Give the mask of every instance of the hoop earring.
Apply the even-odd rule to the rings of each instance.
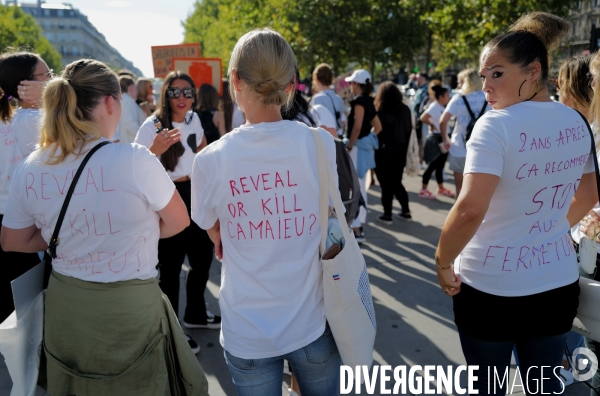
[[[520,99],[521,97],[521,89],[525,82],[526,82],[530,79],[527,79],[523,81],[519,88],[518,95]]]

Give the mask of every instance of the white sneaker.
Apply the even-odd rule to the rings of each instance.
[[[292,374],[289,368],[289,362],[286,360],[284,360],[283,370],[283,374],[286,375],[291,376]]]
[[[293,390],[290,388],[288,388],[287,391],[288,391],[288,395],[291,396],[299,396],[298,393],[297,393]]]

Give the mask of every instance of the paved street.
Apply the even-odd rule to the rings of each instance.
[[[417,193],[420,186],[420,177],[406,177],[405,185],[409,191],[414,222],[408,223],[394,219],[394,225],[388,226],[377,222],[376,218],[382,211],[379,199],[379,187],[373,186],[368,194],[370,201],[368,223],[365,229],[367,240],[362,249],[367,263],[377,318],[378,330],[375,348],[375,364],[396,366],[429,365],[456,366],[465,364],[453,318],[451,300],[442,293],[437,283],[433,258],[440,230],[454,200],[445,197],[431,201],[419,199]],[[215,396],[236,394],[223,355],[218,339],[219,332],[215,330],[195,330],[190,332],[203,348],[198,357],[209,379],[210,395]],[[210,310],[215,313],[219,312],[217,300],[220,278],[220,262],[214,261],[207,296]],[[566,388],[565,395],[588,395],[590,391],[582,384],[576,384]],[[5,372],[0,377],[0,395],[8,395],[10,380]],[[181,301],[186,297],[182,288]],[[375,394],[380,395],[378,383]],[[400,209],[395,201],[395,212]]]

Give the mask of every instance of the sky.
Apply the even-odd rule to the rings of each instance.
[[[144,76],[154,77],[150,47],[154,45],[167,45],[183,43],[184,30],[181,24],[193,10],[194,0],[63,0],[80,10],[114,48],[143,72]],[[64,2],[57,0],[47,0],[47,4]]]

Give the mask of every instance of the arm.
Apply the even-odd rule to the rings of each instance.
[[[351,132],[349,141],[348,146],[348,150],[351,150],[359,136],[362,123],[364,116],[364,106],[356,104],[354,108],[354,123],[353,128]]]
[[[190,219],[185,205],[177,190],[175,190],[171,199],[165,207],[157,212],[160,217],[160,238],[167,238],[176,235],[190,225]]]
[[[583,174],[573,198],[572,199],[567,216],[569,222],[571,228],[576,224],[591,210],[598,200],[598,196],[595,172]]]
[[[421,121],[425,124],[429,126],[432,132],[436,130],[436,129],[435,125],[431,122],[431,115],[427,113],[423,113],[420,118]]]
[[[34,224],[28,227],[21,229],[13,229],[2,226],[0,236],[0,244],[5,252],[11,251],[27,253],[36,253],[47,249],[48,245],[42,237],[41,232]]]
[[[377,135],[381,132],[382,128],[380,120],[378,116],[376,114],[375,117],[371,120],[371,124],[373,128],[373,132]]]
[[[488,209],[491,199],[500,180],[499,176],[481,173],[469,173],[464,175],[464,179],[462,191],[444,224],[436,252],[436,256],[441,267],[449,267],[455,259],[473,237],[481,224]],[[448,295],[452,296],[460,292],[460,278],[454,273],[453,268],[441,269],[436,266],[439,284],[445,290],[449,288]]]
[[[444,112],[440,120],[440,131],[443,141],[446,143],[447,149],[450,147],[450,143],[448,138],[447,129],[448,122],[452,116],[453,115],[448,112]]]
[[[208,229],[207,232],[209,236],[215,247],[215,255],[217,259],[221,260],[223,256],[223,251],[221,239],[220,226],[220,222],[221,221],[217,220],[212,228]]]
[[[200,144],[197,149],[197,153],[198,153],[204,149],[207,145],[207,141],[205,136],[203,135],[202,134],[202,139]]]
[[[226,133],[225,123],[224,114],[222,111],[216,111],[213,117],[213,121],[217,127],[219,131],[219,134],[222,138]]]

